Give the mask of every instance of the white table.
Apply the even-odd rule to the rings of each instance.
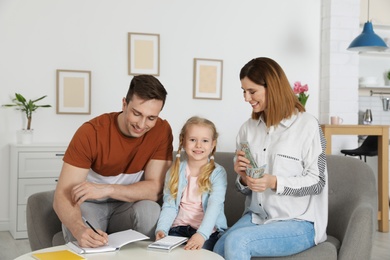
[[[221,256],[215,253],[208,250],[185,250],[183,245],[178,247],[174,249],[169,253],[153,251],[147,249],[147,245],[148,245],[153,241],[141,241],[137,242],[134,242],[124,246],[118,251],[105,253],[90,254],[86,254],[82,255],[89,260],[109,260],[113,259],[118,260],[141,259],[143,260],[154,259],[163,260],[167,259],[172,260],[176,259],[195,260],[203,259],[212,260],[224,260]],[[60,250],[69,249],[67,246],[63,245],[39,250],[22,255],[14,260],[29,260],[34,259],[32,256],[33,253],[44,252],[56,251]]]

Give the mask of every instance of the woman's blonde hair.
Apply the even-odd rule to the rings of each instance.
[[[188,119],[182,128],[179,137],[179,145],[175,161],[170,170],[170,176],[167,189],[168,188],[170,192],[173,199],[177,197],[178,190],[179,174],[181,151],[183,147],[187,130],[191,125],[199,125],[208,127],[213,131],[212,141],[215,141],[215,145],[210,155],[209,162],[202,167],[197,181],[199,188],[199,193],[207,192],[211,191],[211,183],[209,178],[211,174],[215,168],[214,156],[216,149],[216,145],[218,134],[215,125],[210,120],[195,116]]]
[[[297,108],[299,112],[304,112],[305,110],[304,106],[300,103],[296,95],[295,95],[283,70],[277,62],[269,58],[264,57],[261,57],[250,60],[241,70],[239,76],[241,80],[246,77],[253,82],[266,88],[267,92],[267,110],[260,112],[252,112],[252,119],[258,120],[263,113],[265,113],[263,117],[266,123],[267,127],[278,125],[283,119],[291,117],[296,111]]]

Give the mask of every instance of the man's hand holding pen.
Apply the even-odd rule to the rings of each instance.
[[[75,236],[77,239],[78,244],[82,247],[94,248],[106,245],[108,242],[108,234],[99,229],[95,229],[84,217],[83,219],[85,223],[85,225],[83,222],[82,228],[80,228]]]

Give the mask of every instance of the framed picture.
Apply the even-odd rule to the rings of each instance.
[[[193,99],[211,99],[222,100],[222,79],[223,61],[214,59],[204,59],[194,58],[194,78]]]
[[[159,76],[159,34],[132,33],[128,33],[128,74],[131,75],[149,74],[150,75]]]
[[[57,70],[57,106],[56,110],[57,114],[91,114],[91,71],[67,70]]]

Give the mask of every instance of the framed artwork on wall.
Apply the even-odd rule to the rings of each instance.
[[[91,114],[91,71],[71,70],[56,70],[57,86],[57,97],[56,95],[57,103],[56,110],[57,114]]]
[[[222,82],[223,62],[222,60],[212,59],[204,59],[194,58],[194,76],[193,99],[209,99],[222,100]]]
[[[128,75],[135,75],[146,74],[150,75],[159,76],[159,65],[160,61],[159,49],[160,39],[159,34],[133,33],[128,33]]]

